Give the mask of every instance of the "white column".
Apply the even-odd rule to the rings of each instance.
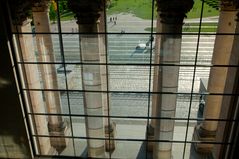
[[[55,62],[52,39],[51,36],[50,25],[49,14],[48,16],[49,8],[48,10],[49,0],[42,0],[41,3],[35,3],[32,9],[32,13],[34,21],[35,29],[36,33],[45,33],[43,34],[36,34],[36,38],[38,54],[40,62]],[[44,89],[58,89],[57,75],[55,65],[53,64],[40,64],[41,75],[43,80]],[[66,123],[64,123],[61,116],[56,116],[48,115],[48,126],[50,134],[54,136],[60,136],[69,135],[70,131],[67,127]],[[61,114],[61,106],[60,93],[57,91],[43,91],[46,99],[46,104],[47,112],[55,114]],[[57,150],[59,152],[63,151],[66,146],[67,142],[65,138],[51,138],[51,143]]]

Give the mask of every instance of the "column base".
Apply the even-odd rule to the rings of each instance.
[[[48,152],[47,155],[58,155],[58,151],[53,147],[51,147]]]
[[[171,153],[173,152],[170,150],[168,151],[158,151],[158,153],[154,155],[154,158],[161,159],[173,159],[173,157]]]
[[[146,136],[147,134],[146,138],[149,140],[154,140],[154,126],[153,128],[151,124],[147,126],[147,131],[148,129]],[[156,142],[152,142],[148,141],[146,147],[147,145],[147,151],[149,152],[153,152],[154,147],[154,143]]]
[[[71,135],[71,131],[69,127],[69,123],[65,121],[59,124],[60,125],[55,125],[48,123],[48,127],[49,133],[51,136],[60,136],[58,137],[50,137],[50,140],[51,144],[56,150],[59,154],[65,149],[69,141],[69,138],[64,138],[64,136],[69,136]]]
[[[115,149],[115,140],[114,140],[116,133],[116,125],[114,122],[109,125],[111,126],[106,125],[108,126],[105,126],[105,138],[106,138],[105,142],[105,146],[106,152],[108,152],[112,153]],[[107,140],[107,138],[110,138],[110,140]]]
[[[94,148],[90,147],[89,149],[88,147],[88,158],[104,158],[105,156],[105,147],[103,146],[102,147]]]
[[[210,131],[203,129],[201,125],[196,125],[194,130],[193,137],[193,141],[210,142],[214,142],[215,140],[216,135],[216,131]],[[193,144],[196,152],[201,153],[211,153],[213,146],[213,144],[203,143],[195,143]]]

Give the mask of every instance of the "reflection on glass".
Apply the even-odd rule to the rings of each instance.
[[[123,34],[108,34],[108,61],[111,63],[136,63],[149,64],[150,62],[150,58],[154,59],[154,53],[155,43],[154,39],[151,43],[152,37],[151,39],[151,34],[135,34],[131,35]]]

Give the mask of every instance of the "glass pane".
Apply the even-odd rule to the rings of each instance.
[[[110,88],[108,88],[112,91],[149,91],[149,67],[147,66],[131,66],[124,65],[120,66],[109,66],[109,74],[110,72],[109,82]]]
[[[116,125],[116,134],[115,139],[133,139],[137,140],[140,139],[144,140],[145,138],[146,127],[147,123],[147,119],[126,119],[128,118],[122,119],[113,118],[111,119]]]
[[[80,47],[79,39],[79,35],[75,33],[76,34],[62,34],[62,37],[63,41],[62,41],[64,49],[63,52],[64,50],[64,56],[65,62],[81,62]],[[78,28],[77,31],[73,31],[76,32],[78,32]],[[63,56],[62,54],[61,52],[61,56]],[[75,27],[73,30],[76,29]],[[63,62],[63,57],[62,60]],[[68,23],[67,25],[69,25]]]
[[[144,142],[136,141],[116,141],[117,148],[111,156],[113,158],[120,158],[124,159],[129,158],[146,158],[146,154],[148,158],[150,158],[150,154],[146,151],[145,143]]]
[[[72,117],[72,119],[73,133],[74,137],[86,137],[86,132],[85,121],[85,117]]]
[[[87,158],[88,154],[87,156],[87,140],[85,139],[74,139],[74,145],[75,145],[74,149],[77,157]]]
[[[111,1],[107,7],[106,11],[107,21],[107,31],[110,32],[114,32],[121,33],[123,30],[125,33],[140,32],[145,32],[145,30],[151,26],[151,22],[150,20],[152,17],[152,7],[153,5],[151,0],[149,1],[140,0],[136,1],[132,0],[127,1],[123,0],[118,0],[116,1]]]
[[[148,106],[148,94],[142,93],[111,93],[110,100],[111,98],[110,105],[110,115],[115,116],[126,116],[124,117],[130,116],[134,116],[147,117],[148,108],[151,106]]]
[[[121,35],[115,34],[108,34],[108,46],[107,44],[108,50],[108,59],[109,63],[136,63],[149,64],[150,62],[150,58],[154,59],[154,51],[155,43],[153,39],[152,43],[152,47],[150,39],[152,39],[150,33],[147,34],[120,34]]]
[[[71,114],[79,114],[83,115],[84,113],[84,107],[83,94],[80,92],[69,92],[69,102],[70,104]],[[64,97],[67,98],[67,96]],[[68,99],[64,99],[67,100],[68,100]]]

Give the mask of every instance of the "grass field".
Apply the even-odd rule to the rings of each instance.
[[[152,3],[151,5],[152,0],[111,0],[111,4],[108,8],[107,11],[107,15],[117,14],[122,13],[130,13],[136,16],[137,17],[144,19],[151,19],[152,17]],[[201,0],[194,0],[194,5],[190,12],[187,14],[187,18],[199,18],[201,13],[201,7],[202,3]],[[219,13],[217,9],[212,8],[206,4],[204,4],[203,17],[217,16]],[[65,13],[61,15],[61,20],[70,20],[74,19],[74,14],[71,12],[65,12]],[[157,14],[156,10],[156,6],[154,6],[154,17],[155,19]]]
[[[202,4],[201,0],[194,0],[194,5],[190,12],[187,14],[187,18],[200,18],[202,10],[201,11],[202,5]],[[219,11],[211,7],[205,3],[203,9],[203,15],[201,16],[206,17],[217,16],[219,15]]]
[[[151,19],[152,17],[152,3],[151,5],[152,0],[112,0],[111,4],[107,10],[107,15],[122,13],[129,13],[133,14],[137,17],[144,19]]]
[[[201,32],[216,32],[217,27],[216,26],[214,27],[202,27],[200,31]],[[189,27],[184,27],[182,31],[185,32],[199,32],[199,27],[195,27],[187,28]],[[144,29],[146,31],[147,31],[151,32],[151,28],[149,27]],[[153,28],[154,33],[156,29],[157,28]],[[195,26],[197,25],[193,25],[191,26]]]
[[[72,12],[66,12],[61,15],[61,19],[62,21],[73,20],[74,18],[74,13]]]
[[[107,14],[112,15],[110,14],[125,13],[129,13],[133,14],[137,17],[144,19],[151,19],[152,17],[152,3],[151,5],[152,0],[112,0],[111,4],[108,9],[107,12]],[[201,14],[202,3],[201,0],[194,0],[194,5],[190,12],[187,15],[188,18],[199,18]],[[206,4],[204,4],[203,17],[217,16],[219,12],[216,9],[212,8]],[[154,7],[154,17],[156,17],[156,7]]]

